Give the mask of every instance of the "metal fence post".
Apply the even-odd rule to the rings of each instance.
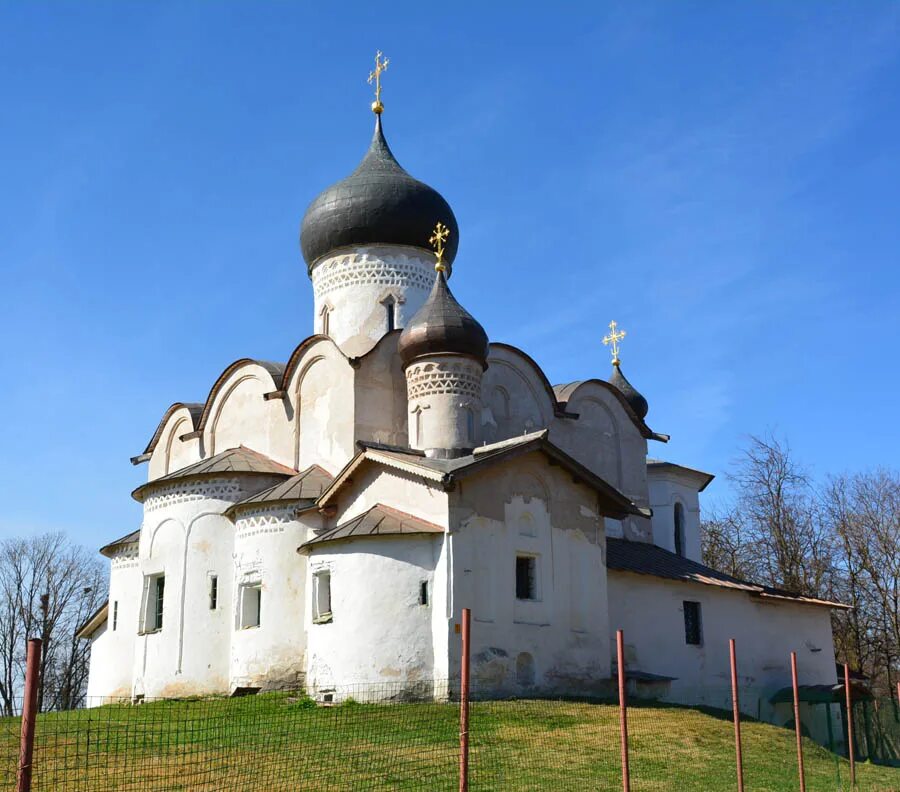
[[[804,761],[803,756],[801,722],[800,717],[799,694],[796,652],[791,652],[790,656],[791,662],[792,685],[793,689],[793,705],[795,725],[800,792],[806,792]]]
[[[624,651],[624,638],[622,630],[617,630],[616,636],[617,646],[617,660],[618,688],[620,719],[620,734],[623,792],[630,792],[630,776],[628,742],[626,689]]]
[[[460,737],[459,792],[468,792],[469,750],[469,691],[470,651],[470,624],[471,610],[465,607],[462,611],[462,640],[461,663],[460,714]]]
[[[844,672],[845,696],[847,715],[847,733],[848,755],[850,766],[850,775],[851,789],[856,786],[855,755],[853,724],[852,699],[849,665],[844,663]]]
[[[732,697],[733,717],[734,727],[737,781],[738,792],[744,792],[740,715],[736,651],[735,639],[729,639]]]
[[[20,750],[17,777],[16,792],[30,792],[31,788],[34,739],[37,711],[40,661],[42,641],[38,639],[29,639],[27,647],[25,683],[21,725]]]

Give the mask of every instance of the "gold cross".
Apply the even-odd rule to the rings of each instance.
[[[447,240],[449,236],[449,229],[442,223],[438,221],[429,242],[435,250],[436,260],[435,271],[442,272],[446,270],[446,266],[443,262],[444,244]]]
[[[626,335],[626,330],[617,331],[618,323],[614,320],[609,323],[610,333],[602,338],[603,345],[611,345],[612,357],[612,363],[616,366],[620,365],[619,354],[619,343]]]
[[[368,80],[369,84],[375,83],[375,100],[372,104],[372,110],[377,114],[382,113],[384,109],[380,99],[381,93],[381,74],[388,69],[389,59],[383,57],[383,53],[380,50],[376,52],[375,61],[375,69],[370,74]]]

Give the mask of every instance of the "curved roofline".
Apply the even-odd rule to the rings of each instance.
[[[247,365],[258,365],[267,371],[276,390],[281,387],[282,378],[285,368],[284,364],[247,358],[242,358],[233,362],[222,372],[213,385],[204,404],[202,413],[194,431],[194,435],[201,433],[205,428],[210,416],[212,406],[217,395],[222,386],[234,372]]]
[[[164,414],[143,453],[139,456],[133,457],[131,461],[134,465],[144,461],[152,454],[160,439],[166,424],[173,414],[182,408],[186,408],[189,412],[191,419],[192,430],[196,430],[197,425],[197,421],[204,408],[204,403],[188,403],[176,402],[169,407]]]
[[[301,341],[291,354],[286,364],[277,363],[248,358],[241,358],[230,364],[217,379],[210,390],[204,403],[186,403],[178,402],[170,406],[164,415],[146,448],[142,454],[131,458],[132,464],[136,465],[149,460],[157,445],[167,422],[174,412],[183,407],[187,408],[191,414],[192,432],[186,433],[187,437],[200,435],[208,422],[213,402],[224,382],[237,370],[245,365],[257,365],[266,369],[272,379],[273,388],[266,398],[277,398],[284,395],[283,389],[295,372],[297,366],[305,351],[317,341],[325,340],[330,341],[334,348],[351,366],[355,360],[361,360],[374,352],[388,336],[400,334],[403,329],[399,328],[384,334],[372,348],[362,355],[355,358],[347,356],[330,336],[322,334],[314,334]]]
[[[539,378],[549,398],[554,414],[558,414],[564,411],[557,398],[552,385],[540,366],[536,362],[532,357],[522,350],[514,345],[502,342],[490,342],[488,352],[488,361],[490,357],[490,350],[494,347],[511,351],[517,354],[533,367]]]
[[[343,352],[330,336],[318,333],[307,337],[296,346],[284,367],[281,378],[277,391],[283,391],[291,379],[299,362],[302,358],[304,352],[316,342],[326,340],[330,341],[336,350],[349,362],[350,358]]]
[[[584,385],[595,384],[609,391],[616,397],[628,416],[638,429],[645,439],[652,439],[664,442],[668,441],[668,435],[659,434],[653,431],[635,412],[619,389],[607,381],[595,378],[577,381],[558,386],[554,389],[555,393],[565,394],[565,401],[560,402],[560,407],[565,407]]]

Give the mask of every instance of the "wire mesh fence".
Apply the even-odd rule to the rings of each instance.
[[[355,685],[335,687],[329,703],[311,700],[305,693],[276,692],[236,698],[89,702],[79,710],[43,713],[37,718],[32,789],[36,792],[114,792],[157,790],[449,790],[458,788],[459,748],[459,684],[453,680],[418,685],[414,696],[407,685]],[[618,702],[611,684],[609,695],[582,699],[528,697],[496,699],[496,691],[472,689],[470,708],[470,790],[622,790]],[[681,689],[664,691],[642,690],[630,682],[628,720],[631,790],[735,790],[735,758],[730,688]],[[772,703],[770,693],[742,688],[744,774],[747,790],[799,790],[791,705]],[[839,702],[827,705],[834,733],[832,750],[814,741],[827,732],[823,704],[802,708],[807,790],[850,790]],[[868,730],[862,724],[862,702],[855,708],[858,790],[900,790],[900,768],[874,763],[891,760],[871,752],[873,747],[896,739],[893,701],[866,702],[869,713],[879,717]],[[19,718],[0,718],[0,789],[14,789],[20,736]],[[776,723],[750,718],[750,712]],[[870,752],[863,755],[860,739]]]

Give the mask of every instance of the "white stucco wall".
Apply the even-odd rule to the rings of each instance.
[[[217,574],[219,581],[219,601],[224,604],[231,601],[234,538],[232,522],[222,514],[230,505],[274,484],[282,478],[263,476],[235,475],[227,477],[162,484],[146,495],[139,556],[141,579],[132,594],[140,617],[147,575],[165,574],[165,588],[162,630],[152,632],[145,631],[136,637],[133,670],[133,693],[150,697],[166,697],[229,692],[231,623],[231,608],[208,609],[209,574]]]
[[[132,672],[138,620],[139,598],[134,592],[140,591],[142,577],[139,566],[137,542],[124,546],[110,558],[110,581],[107,623],[91,637],[91,650],[87,697],[87,706],[98,706],[106,702],[130,697],[132,690]],[[118,613],[114,630],[113,623],[117,603]]]
[[[289,440],[293,450],[289,464],[298,470],[303,470],[315,463],[334,474],[353,456],[354,448],[354,368],[330,339],[320,339],[306,347],[284,385],[286,395],[281,405],[286,417],[283,440]]]
[[[833,684],[837,680],[829,608],[753,598],[749,594],[719,587],[671,581],[655,577],[611,570],[609,574],[609,622],[611,633],[624,629],[627,668],[678,678],[672,684],[673,696],[680,699],[688,695],[692,701],[718,706],[730,696],[729,638],[736,639],[740,685],[755,692],[742,703],[750,714],[757,715],[758,698],[790,684],[790,651],[797,651],[800,684]],[[685,640],[683,601],[697,601],[701,604],[703,645],[688,645]]]
[[[306,666],[306,626],[304,616],[307,595],[308,565],[306,556],[297,553],[297,548],[314,535],[314,530],[321,526],[321,518],[316,510],[307,511],[297,517],[295,505],[279,505],[240,511],[235,520],[234,563],[234,579],[231,598],[223,604],[230,611],[233,634],[231,645],[230,687],[257,687],[263,689],[297,689],[303,686]],[[260,625],[241,629],[239,617],[241,584],[258,582],[262,587]]]
[[[435,355],[415,360],[405,369],[408,399],[407,420],[409,429],[408,446],[440,455],[449,450],[472,449],[481,444],[482,395],[481,388],[483,370],[481,362],[459,355]]]
[[[313,696],[334,689],[338,698],[352,696],[358,700],[381,699],[428,694],[431,682],[440,671],[435,665],[432,622],[433,617],[446,622],[442,598],[432,598],[428,605],[419,604],[420,583],[427,581],[430,594],[435,588],[434,570],[440,558],[444,535],[425,534],[408,536],[385,536],[330,543],[315,547],[309,554],[310,575],[327,569],[331,576],[332,622],[313,624],[311,595],[306,597],[305,620],[308,631],[308,686]]]
[[[648,474],[650,505],[653,511],[652,523],[653,543],[675,553],[675,505],[680,502],[684,516],[684,532],[685,536],[684,553],[685,557],[702,563],[700,527],[701,518],[699,496],[696,485],[673,474],[655,472],[651,469]]]
[[[434,258],[425,251],[412,247],[379,245],[342,250],[320,260],[313,268],[311,274],[314,296],[314,333],[328,334],[348,357],[358,357],[369,351],[389,329],[385,301],[392,298],[396,304],[395,327],[402,328],[425,301],[434,282]],[[327,328],[323,321],[323,312],[328,309]]]
[[[544,456],[535,452],[464,480],[451,496],[452,617],[449,638],[451,676],[459,672],[459,636],[451,632],[464,607],[472,608],[472,681],[477,690],[524,693],[533,690],[582,693],[606,684],[609,677],[609,632],[606,607],[605,538],[594,491],[575,483],[557,467],[551,467]],[[538,572],[538,595],[536,601],[517,600],[515,577],[516,555],[534,555]],[[534,668],[529,681],[528,666]]]

